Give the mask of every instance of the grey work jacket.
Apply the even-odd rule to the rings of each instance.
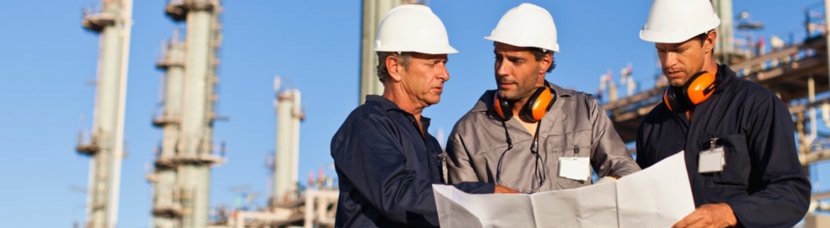
[[[447,142],[448,163],[448,182],[452,184],[464,182],[493,182],[513,188],[525,193],[574,188],[591,184],[591,180],[580,181],[559,177],[559,157],[590,157],[590,165],[599,177],[610,175],[623,176],[641,170],[628,153],[625,145],[618,135],[605,112],[593,97],[584,93],[566,89],[550,84],[558,98],[540,122],[538,147],[539,155],[531,153],[532,134],[525,129],[516,117],[504,122],[491,111],[495,90],[486,91],[471,110],[457,122]],[[513,146],[508,151],[507,134],[512,140]],[[500,173],[498,183],[496,176]],[[498,163],[502,159],[500,167]]]

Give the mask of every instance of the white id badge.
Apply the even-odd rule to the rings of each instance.
[[[574,180],[583,181],[587,181],[590,176],[590,166],[588,157],[559,157],[559,176],[562,177]]]
[[[720,147],[716,147],[713,149],[707,150],[703,152],[699,153],[699,161],[698,172],[702,173],[721,172],[726,164],[725,163],[724,150],[722,146]]]

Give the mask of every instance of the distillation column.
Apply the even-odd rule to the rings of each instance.
[[[79,153],[90,156],[92,160],[90,165],[87,207],[87,222],[86,227],[99,228],[109,228],[116,227],[118,214],[121,161],[124,155],[123,146],[123,128],[126,93],[127,71],[130,39],[132,4],[132,0],[104,0],[100,9],[85,10],[83,17],[82,25],[86,29],[100,34],[100,46],[93,126],[88,141],[83,134],[76,148]]]
[[[717,14],[721,21],[721,25],[716,28],[717,34],[717,40],[715,48],[715,57],[721,63],[728,64],[732,64],[734,52],[733,13],[732,0],[712,0],[712,3]]]
[[[176,180],[177,170],[179,166],[176,146],[179,141],[183,94],[183,85],[185,70],[185,45],[179,40],[177,32],[170,41],[166,43],[163,57],[157,63],[157,68],[165,71],[163,91],[163,113],[153,119],[153,125],[163,129],[163,139],[157,155],[154,172],[148,179],[153,185],[153,205],[152,209],[153,221],[152,227],[161,228],[181,227],[180,221],[182,212],[176,187]]]
[[[299,142],[300,128],[300,123],[304,118],[304,114],[301,108],[301,96],[298,90],[295,89],[291,90],[286,90],[278,93],[275,103],[277,117],[276,130],[276,145],[272,186],[271,201],[272,206],[276,206],[282,203],[298,199],[297,189],[298,177]]]
[[[165,11],[175,21],[186,21],[185,66],[183,85],[183,95],[179,139],[176,145],[178,165],[177,169],[176,184],[177,191],[180,195],[182,212],[181,221],[181,227],[204,227],[208,226],[209,202],[210,166],[217,163],[222,159],[213,155],[212,128],[215,115],[213,108],[213,103],[216,98],[214,94],[214,86],[217,80],[215,74],[216,61],[219,33],[218,15],[221,11],[219,0],[170,0]]]

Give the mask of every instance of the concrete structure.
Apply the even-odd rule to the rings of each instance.
[[[116,227],[118,215],[121,161],[124,156],[123,134],[124,122],[124,114],[131,25],[132,5],[132,0],[104,0],[100,8],[84,10],[82,25],[85,29],[100,34],[100,49],[93,124],[90,136],[82,134],[76,149],[80,153],[90,156],[92,160],[90,164],[87,207],[87,216],[86,227],[99,228],[109,228]]]

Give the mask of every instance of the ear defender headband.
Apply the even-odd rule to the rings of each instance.
[[[716,85],[716,76],[706,71],[701,71],[692,76],[682,87],[668,86],[664,93],[663,100],[671,112],[680,113],[688,111],[696,105],[705,101],[714,93]]]
[[[520,111],[520,117],[526,120],[532,120],[536,122],[540,121],[552,106],[555,101],[555,95],[552,89],[549,86],[547,81],[544,86],[536,89],[525,104]],[[513,115],[513,102],[508,101],[500,98],[497,91],[494,96],[494,101],[493,105],[495,113],[503,120],[509,120]]]

